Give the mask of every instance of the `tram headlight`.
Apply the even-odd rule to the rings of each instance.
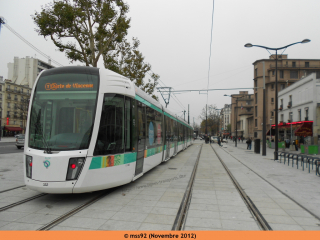
[[[33,177],[32,176],[32,156],[30,156],[26,155],[26,176],[29,178]]]
[[[67,176],[66,180],[74,180],[78,178],[79,174],[80,173],[85,161],[85,158],[70,158],[69,161],[68,167]]]

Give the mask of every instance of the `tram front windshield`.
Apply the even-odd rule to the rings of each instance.
[[[60,73],[62,74],[42,75],[38,81],[32,102],[29,125],[29,147],[32,148],[50,151],[60,151],[88,149],[91,137],[95,113],[99,79],[97,75],[72,73]]]

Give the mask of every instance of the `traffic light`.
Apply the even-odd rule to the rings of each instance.
[[[9,117],[7,117],[7,125],[9,125]]]

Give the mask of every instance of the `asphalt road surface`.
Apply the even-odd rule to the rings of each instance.
[[[1,143],[0,141],[0,154],[16,153],[20,153],[24,151],[24,148],[18,149],[15,144],[15,142],[5,142]]]

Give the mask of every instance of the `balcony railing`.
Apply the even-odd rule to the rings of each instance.
[[[14,115],[14,118],[18,118],[17,115]]]
[[[9,96],[6,98],[9,100],[11,100],[11,97]]]
[[[283,109],[283,105],[280,105],[279,110],[282,110]]]
[[[304,61],[300,66],[294,65],[296,66],[293,66],[289,64],[282,64],[282,63],[278,61],[277,67],[280,68],[291,68],[295,69],[299,68],[320,68],[320,64],[309,64],[309,66],[307,67],[304,65]],[[275,68],[275,64],[270,64],[270,68]]]
[[[288,102],[288,106],[286,107],[291,108],[292,106],[292,102]]]

